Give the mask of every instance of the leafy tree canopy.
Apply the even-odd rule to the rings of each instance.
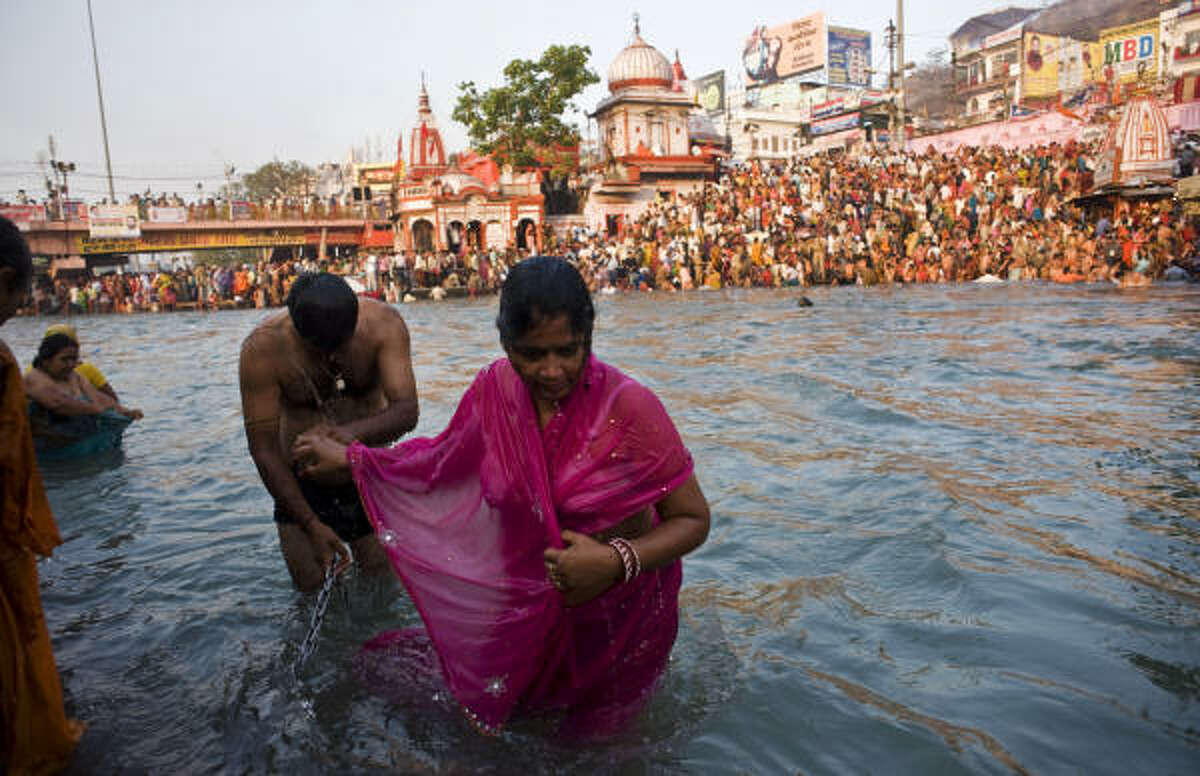
[[[278,196],[304,196],[311,192],[315,178],[315,171],[310,167],[296,160],[284,163],[276,159],[241,177],[249,199],[263,200]]]
[[[579,111],[572,101],[587,85],[599,82],[599,76],[586,66],[591,47],[578,45],[551,45],[537,61],[514,59],[504,68],[505,84],[480,93],[474,81],[459,84],[460,94],[451,117],[466,128],[473,147],[483,153],[492,155],[499,165],[509,164],[516,168],[548,166],[562,173],[567,163],[567,155],[558,153],[559,148],[578,146],[580,136],[577,128],[564,122],[561,115],[568,109]]]

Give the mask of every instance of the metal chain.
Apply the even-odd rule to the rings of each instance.
[[[315,649],[317,639],[328,605],[337,576],[334,570],[335,564],[331,564],[327,567],[324,581],[321,589],[318,593],[308,632],[300,645],[297,657],[292,666],[293,676],[299,684],[299,673]]]

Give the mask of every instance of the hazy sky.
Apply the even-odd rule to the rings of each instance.
[[[355,0],[312,2],[273,0],[92,0],[115,184],[119,196],[147,188],[194,197],[198,181],[209,194],[222,182],[225,164],[235,165],[240,175],[275,157],[312,163],[346,160],[351,147],[384,147],[392,160],[398,133],[407,134],[415,119],[421,70],[425,70],[431,101],[450,151],[466,147],[465,130],[449,119],[459,83],[471,79],[484,88],[500,83],[502,67],[513,58],[537,58],[550,43],[581,43],[592,47],[591,67],[603,78],[577,101],[589,111],[606,92],[603,80],[611,59],[631,40],[633,12],[640,12],[642,36],[672,60],[676,48],[690,78],[724,68],[729,79],[738,78],[742,40],[758,23],[773,26],[822,9],[831,24],[871,31],[874,68],[888,69],[883,29],[897,11],[892,1],[854,0],[810,4],[769,0],[723,2],[659,0],[637,6],[578,0],[414,2],[410,0]],[[85,0],[2,0],[5,45],[0,48],[0,79],[7,106],[0,121],[0,198],[12,198],[19,188],[44,197],[43,177],[35,162],[53,133],[60,159],[76,162],[79,170],[70,180],[72,194],[95,200],[108,193]],[[906,58],[919,62],[929,50],[947,45],[947,35],[971,16],[1007,5],[996,0],[914,0],[905,5]]]

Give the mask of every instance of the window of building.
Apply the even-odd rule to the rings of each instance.
[[[650,124],[650,144],[651,152],[656,155],[664,155],[666,147],[664,125],[659,121],[655,121]]]

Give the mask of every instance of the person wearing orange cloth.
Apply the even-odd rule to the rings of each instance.
[[[6,344],[0,341],[0,450],[0,771],[8,775],[54,773],[67,767],[85,726],[66,716],[59,677],[40,600],[36,556],[48,556],[61,540],[37,467],[29,423],[20,367]],[[12,222],[0,216],[0,326],[10,318],[27,297],[32,277],[32,259],[26,242]]]

